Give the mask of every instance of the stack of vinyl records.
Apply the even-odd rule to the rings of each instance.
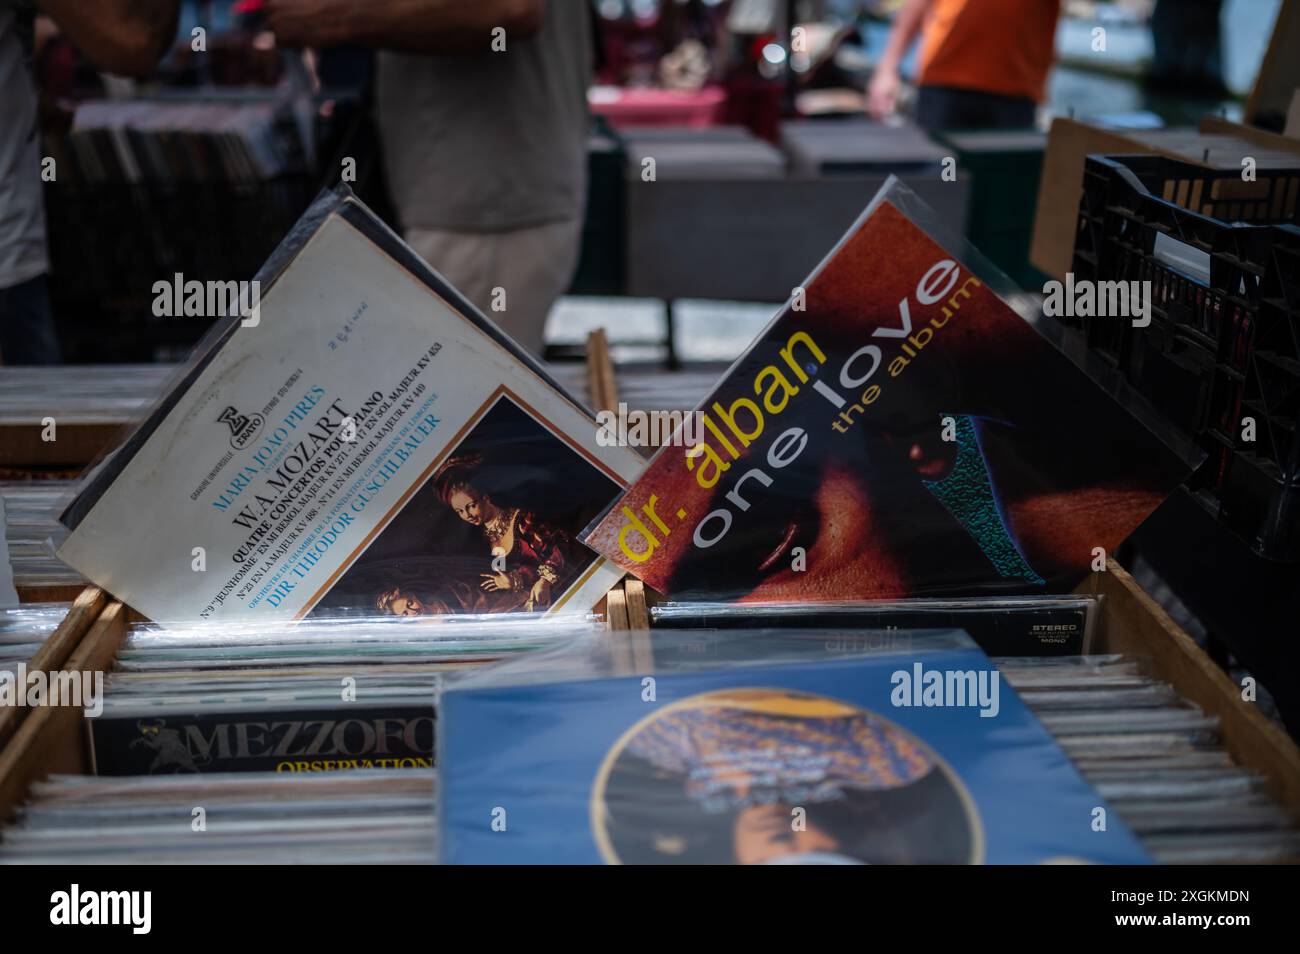
[[[199,181],[219,181],[253,183],[269,180],[301,167],[305,150],[291,115],[283,106],[267,98],[239,100],[207,99],[157,100],[95,100],[79,105],[66,143],[74,174],[86,184]]]
[[[0,426],[39,425],[46,417],[53,418],[57,426],[72,423],[124,424],[139,419],[158,396],[166,380],[176,369],[172,364],[127,364],[115,365],[0,366]]]
[[[15,585],[19,587],[44,587],[84,585],[86,581],[82,575],[66,565],[54,555],[54,548],[67,532],[58,521],[58,514],[72,497],[73,481],[44,480],[40,481],[0,481],[0,498],[3,502],[5,539]]]
[[[583,404],[589,403],[588,370],[586,363],[570,362],[565,363],[551,363],[546,365],[547,372],[572,396]]]
[[[0,671],[12,671],[17,664],[27,662],[64,619],[69,609],[69,604],[44,604],[42,605],[0,609]]]
[[[1142,675],[1138,662],[1112,655],[991,659],[957,630],[867,630],[857,627],[800,628],[797,622],[787,629],[689,629],[656,631],[651,666],[619,664],[618,634],[499,664],[448,681],[440,700],[438,841],[441,860],[452,863],[850,864],[855,863],[1276,862],[1300,859],[1300,831],[1255,774],[1237,767],[1217,743],[1217,724],[1163,682]]]
[[[106,680],[102,713],[88,722],[93,767],[99,775],[136,775],[236,771],[313,772],[378,768],[431,768],[433,764],[434,698],[442,675],[541,648],[600,627],[594,618],[520,614],[506,618],[447,617],[439,619],[312,619],[278,626],[230,624],[208,628],[162,628],[151,624],[134,627]]]
[[[1239,862],[1258,863],[1300,860],[1300,828],[1268,792],[1262,777],[1235,764],[1218,741],[1218,721],[1184,699],[1169,684],[1142,674],[1138,661],[1115,655],[1045,658],[1002,658],[994,660],[1008,683],[1064,749],[1084,776],[1114,809],[1155,860],[1166,863],[1195,864]]]
[[[433,774],[420,769],[387,769],[304,775],[269,772],[120,778],[54,776],[33,786],[30,800],[0,841],[0,864],[135,864],[378,864],[429,863],[434,851]]]
[[[125,426],[139,421],[159,398],[165,385],[177,373],[177,365],[170,363],[140,364],[25,366],[0,366],[0,428],[11,426],[41,426],[45,418],[53,418],[57,428],[66,424],[103,424]],[[585,398],[587,370],[583,363],[550,364],[546,369],[574,396]],[[697,390],[701,396],[707,384],[702,380]]]
[[[863,120],[815,120],[784,122],[781,128],[781,146],[790,155],[792,170],[802,175],[815,176],[860,175],[912,172],[937,169],[947,152],[935,144],[920,128],[909,125],[894,126]]]
[[[629,179],[640,180],[648,167],[647,160],[654,159],[654,181],[676,179],[775,179],[784,177],[786,161],[780,151],[742,127],[726,126],[703,128],[661,127],[631,127],[620,131],[627,158],[626,172]]]
[[[915,630],[934,627],[960,627],[992,658],[1007,681],[1093,785],[1137,835],[1153,859],[1171,863],[1257,862],[1300,859],[1300,830],[1272,797],[1259,776],[1236,765],[1220,743],[1217,718],[1206,715],[1165,682],[1143,674],[1138,661],[1114,655],[1086,655],[1100,629],[1099,601],[1089,596],[784,604],[667,603],[650,609],[656,630],[728,630],[764,627],[823,632],[826,651],[905,652],[916,649]]]
[[[812,835],[791,843],[805,856],[874,861],[1149,860],[1168,863],[1279,862],[1300,858],[1300,832],[1257,775],[1236,765],[1218,743],[1217,722],[1119,655],[988,657],[954,630],[825,628],[661,630],[654,643],[654,678],[618,668],[616,642],[630,634],[602,634],[592,621],[507,621],[310,621],[280,632],[167,633],[148,625],[131,633],[90,734],[98,772],[120,778],[54,778],[39,786],[0,844],[3,862],[426,862],[434,859],[433,732],[449,815],[438,819],[445,861],[505,860],[550,860],[557,844],[577,845],[557,860],[777,862],[794,848],[744,833],[746,817],[805,809]],[[499,802],[528,836],[503,842],[479,839]],[[571,831],[594,797],[602,804],[593,841]],[[1008,634],[1006,606],[992,609],[983,631]],[[713,815],[733,835],[720,844],[709,832]],[[1053,612],[1089,612],[1087,599]],[[751,785],[735,787],[735,772],[755,774]],[[878,812],[893,813],[884,827],[867,821]],[[865,798],[863,817],[849,810]]]
[[[619,371],[619,397],[630,409],[648,411],[687,411],[695,409],[709,390],[716,382],[719,372],[715,369],[666,372],[660,369],[630,369]]]
[[[508,617],[421,619],[311,619],[294,624],[164,628],[151,623],[134,626],[105,684],[101,712],[86,721],[96,777],[57,776],[33,787],[29,803],[0,839],[0,860],[9,863],[373,863],[426,862],[433,860],[435,696],[443,674],[555,645],[602,629],[595,617],[516,614]]]
[[[892,645],[900,642],[890,632],[938,628],[961,629],[982,649],[991,656],[1046,656],[1077,655],[1088,651],[1100,626],[1100,600],[1090,596],[1067,595],[1056,597],[982,597],[958,599],[910,599],[894,601],[856,601],[740,604],[720,602],[668,602],[649,609],[654,627],[665,629],[737,629],[793,627],[882,634]]]

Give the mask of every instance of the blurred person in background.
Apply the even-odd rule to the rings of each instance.
[[[901,83],[898,69],[913,40],[921,34],[915,115],[917,124],[930,131],[982,128],[1024,128],[1034,125],[1037,104],[1042,100],[1054,55],[1056,26],[1060,11],[1060,0],[907,0],[896,15],[886,49],[876,67],[868,88],[868,110],[879,120],[895,111]]]
[[[47,274],[49,269],[42,195],[42,162],[37,92],[32,73],[37,14],[48,17],[97,69],[118,75],[139,76],[150,72],[170,47],[176,34],[179,0],[0,0],[0,361],[11,364],[51,364],[61,360],[50,301]]]
[[[351,43],[377,50],[376,110],[389,186],[404,235],[414,250],[521,345],[540,356],[546,317],[554,301],[567,289],[577,265],[586,187],[587,94],[594,52],[588,0],[265,0],[267,23],[280,45],[319,49]]]

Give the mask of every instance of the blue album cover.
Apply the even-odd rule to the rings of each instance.
[[[1136,839],[1081,776],[980,649],[949,640],[941,649],[760,662],[699,669],[676,665],[649,675],[564,679],[554,664],[518,679],[473,677],[442,695],[439,724],[439,843],[444,863],[494,864],[621,863],[660,864],[864,863],[1141,863],[1149,860]]]

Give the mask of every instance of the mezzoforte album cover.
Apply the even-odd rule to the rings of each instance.
[[[1062,592],[1120,543],[1191,471],[1195,456],[1155,431],[1046,338],[1050,330],[1019,315],[967,263],[975,254],[948,250],[915,221],[927,213],[912,194],[891,182],[700,406],[693,421],[660,451],[628,491],[584,535],[589,545],[661,592],[675,597],[753,601],[844,600],[988,592]]]
[[[126,444],[95,473],[62,518],[72,533],[59,551],[60,558],[155,621],[282,619],[358,610],[399,615],[589,610],[621,573],[578,542],[578,533],[643,465],[628,448],[597,446],[594,419],[533,361],[422,261],[343,186],[317,200],[258,276],[261,306],[250,319],[225,318],[203,343],[181,379]]]
[[[540,657],[519,660],[451,682],[441,698],[438,723],[440,856],[444,863],[644,864],[1139,863],[1148,860],[1137,840],[1079,773],[986,657],[963,634],[924,631],[908,650],[842,654],[825,649],[825,633],[736,631],[715,633],[656,633],[654,674],[620,675]],[[721,647],[709,662],[690,659],[702,636]]]
[[[313,772],[384,768],[431,768],[433,764],[434,712],[428,701],[400,700],[376,706],[325,702],[196,708],[189,712],[159,711],[149,706],[87,721],[93,773],[104,776],[274,771],[281,772]]]

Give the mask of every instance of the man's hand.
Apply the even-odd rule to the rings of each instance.
[[[365,11],[370,4],[353,0],[265,0],[266,27],[274,34],[278,45],[293,48],[322,48],[352,42],[357,28],[352,19],[358,7]],[[382,0],[374,5],[382,6]]]
[[[110,73],[131,76],[144,76],[150,73],[170,48],[177,34],[179,0],[37,0],[37,9],[51,19],[96,68]]]
[[[545,0],[264,0],[268,26],[281,46],[323,48],[346,43],[406,53],[469,54],[490,51],[494,28],[503,28],[510,39],[522,39],[535,34],[541,28]],[[554,0],[554,2],[582,2],[578,0]]]
[[[867,108],[875,120],[882,120],[895,112],[901,83],[898,70],[882,63],[873,73],[868,89]]]
[[[875,119],[881,120],[895,111],[901,84],[899,71],[901,62],[912,42],[920,31],[934,0],[907,0],[896,13],[888,41],[873,73],[868,89],[867,108]]]

